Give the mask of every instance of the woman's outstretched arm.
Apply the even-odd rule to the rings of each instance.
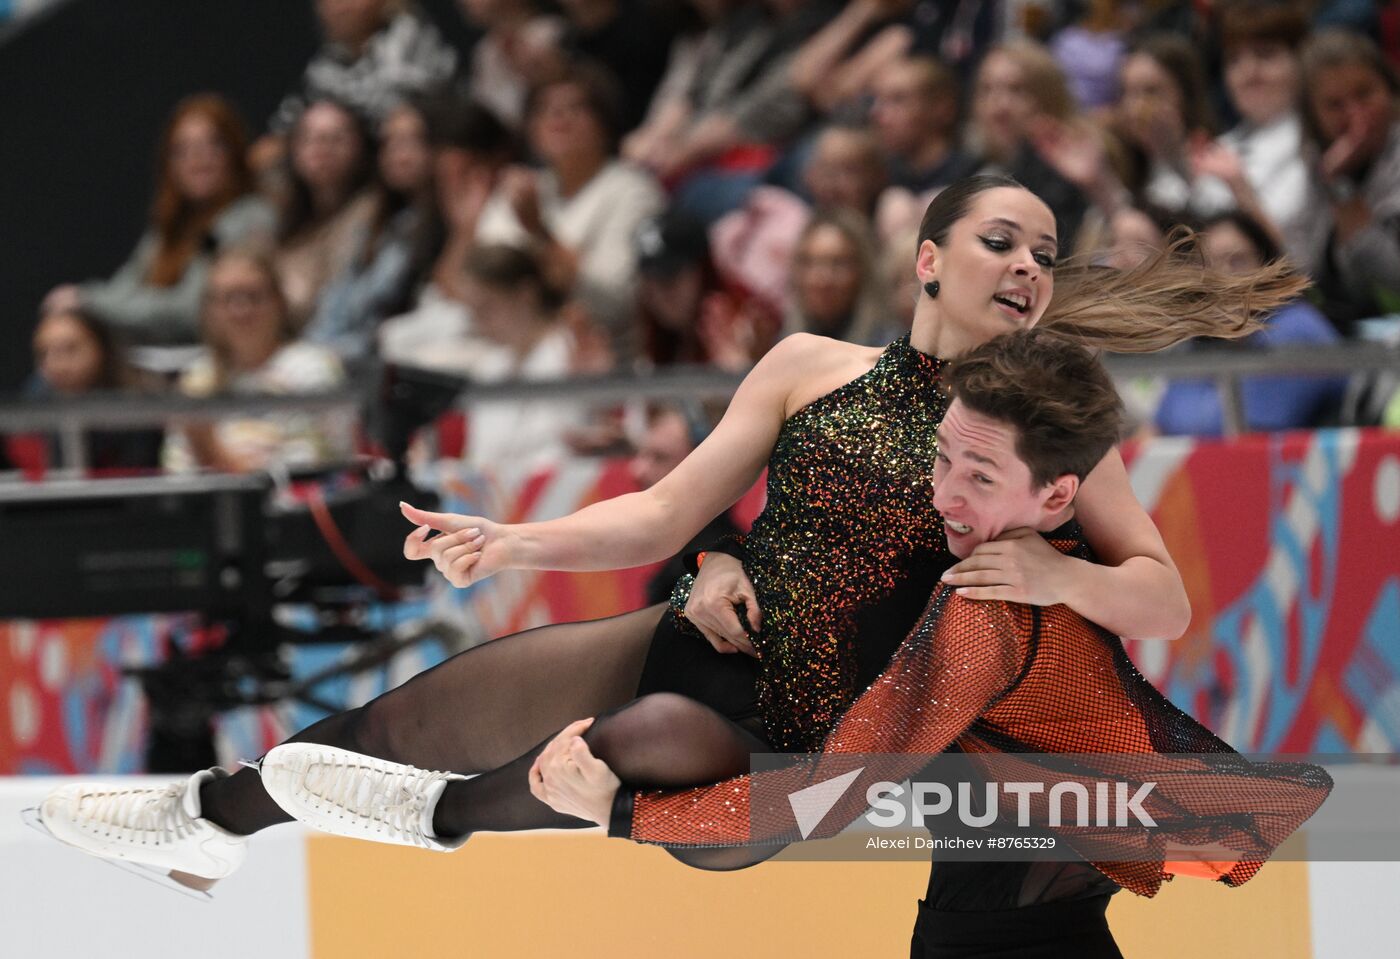
[[[514,525],[495,524],[480,517],[425,512],[406,505],[403,514],[419,527],[406,538],[404,552],[409,559],[430,559],[455,586],[466,586],[506,568],[586,571],[632,567],[666,559],[684,547],[711,520],[733,504],[755,483],[776,441],[792,391],[801,378],[809,378],[831,353],[830,340],[799,334],[782,341],[764,356],[739,386],[722,420],[711,434],[669,474],[647,490],[608,499],[556,520]],[[440,530],[444,535],[427,540],[429,529]]]

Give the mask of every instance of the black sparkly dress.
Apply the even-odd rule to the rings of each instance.
[[[777,751],[818,750],[832,725],[882,669],[906,632],[916,621],[939,575],[950,564],[941,523],[932,506],[935,432],[948,406],[939,384],[945,362],[913,349],[906,336],[887,347],[869,372],[823,396],[786,419],[769,461],[766,505],[749,532],[719,547],[741,557],[762,611],[762,630],[752,638],[762,658],[717,654],[681,615],[693,578],[684,576],[673,595],[673,610],[660,624],[645,666],[639,695],[662,690],[684,693],[753,728]]]

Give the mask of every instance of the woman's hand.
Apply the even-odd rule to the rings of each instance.
[[[593,756],[582,736],[595,720],[589,718],[577,721],[564,728],[545,748],[536,759],[529,772],[529,786],[534,796],[557,812],[593,822],[606,827],[609,822],[614,799],[622,783],[607,764]]]
[[[466,587],[513,566],[511,551],[513,540],[508,527],[479,517],[424,511],[405,503],[400,503],[401,513],[418,527],[404,539],[404,556],[411,560],[431,559],[438,570],[455,587]],[[427,540],[428,532],[438,530],[441,535]]]
[[[538,238],[548,234],[543,222],[539,199],[537,176],[534,171],[524,167],[512,167],[502,175],[501,188],[518,220],[525,231]]]
[[[81,305],[81,299],[78,287],[73,284],[64,284],[56,287],[48,293],[42,303],[40,311],[41,315],[72,312],[79,309]]]
[[[754,633],[760,631],[762,618],[753,586],[738,559],[726,554],[713,552],[708,555],[695,579],[685,610],[685,616],[702,634],[718,652],[728,654],[740,652],[761,659],[740,620],[736,605],[743,604],[748,623]]]
[[[1076,562],[1054,548],[1037,532],[1028,528],[1018,528],[1006,532],[996,539],[978,545],[969,556],[944,573],[942,581],[957,587],[958,595],[977,600],[997,600],[1043,606],[1068,602],[1066,587],[1067,564]]]

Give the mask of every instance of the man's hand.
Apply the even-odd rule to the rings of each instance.
[[[735,607],[742,604],[749,625],[755,633],[759,631],[762,619],[754,589],[739,560],[726,554],[711,551],[706,558],[694,582],[685,610],[685,616],[720,653],[742,652],[756,658],[760,658],[741,621]]]
[[[595,721],[591,718],[577,721],[564,728],[545,748],[537,758],[529,772],[531,794],[557,812],[594,822],[606,827],[609,822],[614,799],[622,783],[607,764],[593,756],[582,736]]]
[[[958,595],[977,600],[997,600],[1043,606],[1067,602],[1067,565],[1075,562],[1054,548],[1035,530],[1019,528],[1005,532],[997,539],[978,545],[969,556],[943,574],[943,582],[956,586]]]
[[[479,517],[424,511],[405,503],[400,503],[401,513],[418,527],[405,538],[404,555],[409,560],[431,559],[435,566],[452,585],[459,588],[469,586],[513,565],[510,548],[512,540],[508,527]],[[429,540],[428,534],[435,529],[442,534]]]

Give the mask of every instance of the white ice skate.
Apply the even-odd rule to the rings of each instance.
[[[99,784],[69,784],[53,790],[38,807],[23,811],[25,821],[61,842],[195,898],[210,899],[209,888],[234,872],[246,858],[247,838],[231,834],[201,817],[199,789],[203,783],[227,774],[222,770],[206,770],[163,788],[116,788]]]
[[[433,809],[449,782],[469,778],[458,774],[430,771],[366,756],[340,748],[309,743],[287,743],[270,750],[259,765],[264,789],[285,812],[311,827],[335,835],[446,852],[460,847],[466,837],[447,840],[434,837],[431,826]]]

